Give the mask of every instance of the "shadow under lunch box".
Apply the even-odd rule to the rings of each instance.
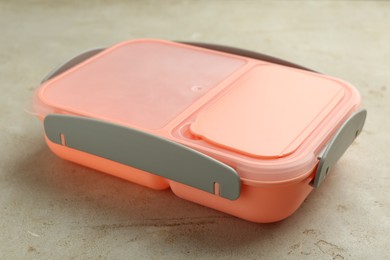
[[[178,197],[254,222],[273,222],[286,218],[296,210],[312,190],[320,185],[330,170],[361,131],[366,117],[366,111],[360,108],[361,98],[356,89],[348,83],[266,55],[224,46],[198,43],[186,43],[141,39],[124,42],[108,48],[88,51],[72,59],[47,76],[35,93],[33,104],[34,113],[43,120],[46,140],[51,150],[61,158],[155,189],[171,189]]]

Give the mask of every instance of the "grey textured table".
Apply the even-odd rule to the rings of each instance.
[[[2,149],[0,160],[0,259],[38,258],[47,259],[146,258],[150,259],[217,258],[236,258],[357,259],[390,259],[390,198],[389,194],[390,146],[390,2],[384,1],[145,1],[114,2],[106,1],[11,1],[1,0],[0,5],[0,145]],[[312,194],[295,214],[286,220],[275,224],[253,224],[179,199],[169,191],[154,191],[63,161],[52,154],[45,145],[40,122],[23,111],[43,76],[62,61],[82,50],[97,46],[106,46],[131,38],[155,38],[209,42],[224,44],[271,54],[349,81],[360,90],[369,113],[365,129],[322,186]]]

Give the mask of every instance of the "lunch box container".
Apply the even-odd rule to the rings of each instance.
[[[179,197],[250,221],[262,223],[280,221],[295,212],[312,190],[319,187],[338,160],[362,130],[367,112],[361,108],[361,98],[356,88],[346,82],[270,56],[229,47],[202,43],[188,43],[149,39],[138,39],[119,43],[111,47],[91,50],[76,56],[49,74],[35,92],[33,100],[33,113],[43,121],[46,142],[50,149],[61,158],[95,169],[150,188],[160,190],[169,188]]]

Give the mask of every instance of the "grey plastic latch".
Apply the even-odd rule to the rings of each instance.
[[[235,170],[229,166],[204,154],[182,145],[166,139],[134,129],[119,125],[103,121],[76,116],[52,114],[45,117],[44,124],[46,135],[51,142],[62,145],[101,157],[146,171],[183,184],[232,200],[237,199],[240,195],[241,184],[239,176]]]
[[[96,48],[94,49],[88,50],[70,59],[59,66],[48,74],[41,82],[42,83],[43,83],[56,76],[75,66],[80,63],[88,59],[97,54],[105,49],[106,48]]]
[[[323,152],[319,157],[320,161],[313,181],[311,184],[313,187],[318,188],[324,180],[332,168],[341,157],[347,149],[361,132],[366,118],[367,113],[366,110],[360,110],[349,117],[344,123],[326,147]]]

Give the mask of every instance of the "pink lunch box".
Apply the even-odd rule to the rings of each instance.
[[[360,108],[361,99],[357,89],[344,81],[318,73],[294,64],[265,55],[228,47],[198,43],[182,43],[159,40],[140,39],[123,42],[108,48],[88,51],[72,59],[47,76],[35,93],[33,103],[34,114],[43,121],[46,141],[50,149],[61,158],[104,172],[153,189],[171,189],[178,197],[254,222],[274,222],[284,219],[294,212],[313,189],[319,186],[337,161],[361,131],[366,117],[366,111]]]

